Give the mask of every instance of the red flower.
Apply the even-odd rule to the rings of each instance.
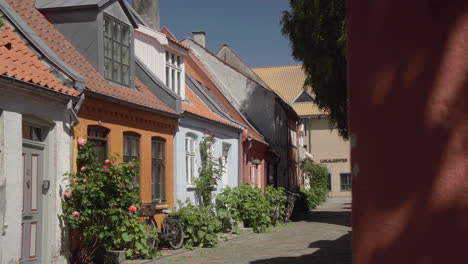
[[[72,216],[77,217],[81,216],[80,215],[80,213],[76,211],[75,210],[72,214]]]
[[[104,163],[106,164],[110,164],[110,162],[107,158]]]
[[[135,213],[137,209],[134,205],[132,205],[128,207],[128,211],[131,213]]]
[[[99,159],[99,157],[95,157],[97,158],[94,160],[98,161]]]
[[[108,167],[105,165],[103,167],[103,171],[104,173],[108,173],[109,171]]]
[[[212,129],[208,129],[208,132],[212,133],[210,132],[214,131]]]
[[[215,135],[217,134],[212,134],[213,137],[217,136]]]

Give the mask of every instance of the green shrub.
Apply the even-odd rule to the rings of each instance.
[[[138,162],[120,163],[115,162],[115,158],[111,158],[102,164],[97,160],[92,143],[88,143],[80,138],[77,159],[78,173],[69,175],[69,183],[63,194],[63,213],[61,217],[68,228],[78,230],[81,247],[95,247],[108,250],[125,250],[128,258],[149,258],[155,256],[156,250],[148,246],[146,242],[149,235],[156,235],[139,222],[138,211],[139,201],[138,186],[131,181],[136,175],[135,167],[139,166]]]
[[[271,224],[271,215],[272,207],[263,194],[262,190],[260,188],[252,186],[248,184],[244,184],[233,189],[229,188],[225,188],[217,197],[216,202],[218,213],[222,219],[226,217],[230,217],[235,220],[239,221],[243,221],[245,226],[253,227],[254,232],[264,232]]]
[[[276,207],[276,206],[280,206],[278,208],[277,219],[275,223],[272,224],[277,224],[281,222],[284,218],[286,213],[287,201],[287,197],[285,189],[281,187],[279,188],[274,188],[273,186],[269,185],[266,188],[265,193],[265,197],[269,204],[271,209],[270,215],[273,219],[275,213]]]
[[[324,167],[320,165],[309,163],[303,166],[304,177],[307,178],[310,186],[305,186],[302,191],[305,193],[307,202],[309,209],[314,209],[320,204],[326,201],[327,196],[328,192],[327,185],[328,170]]]
[[[220,230],[221,224],[215,213],[213,205],[205,206],[194,206],[188,200],[184,203],[179,202],[179,209],[173,213],[179,217],[184,230],[184,243],[187,248],[196,247],[211,247],[217,244],[218,240],[216,232]]]

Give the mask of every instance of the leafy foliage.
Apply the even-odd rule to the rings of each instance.
[[[155,249],[148,247],[146,242],[149,236],[154,236],[155,232],[140,223],[137,211],[139,202],[138,187],[132,180],[136,175],[135,167],[139,166],[138,162],[118,163],[114,157],[106,160],[104,165],[98,161],[92,143],[85,143],[83,139],[79,139],[78,158],[77,156],[78,173],[69,175],[69,183],[63,195],[63,213],[61,217],[69,228],[79,231],[82,246],[97,245],[102,249],[113,250],[124,250],[129,258],[148,258],[155,255]]]
[[[203,206],[194,206],[188,200],[184,203],[179,203],[179,209],[174,214],[180,217],[179,218],[184,230],[184,243],[187,248],[196,247],[211,247],[217,245],[218,239],[216,232],[221,229],[221,223],[215,213],[213,205]]]
[[[263,194],[261,189],[255,186],[252,186],[248,184],[244,184],[240,186],[232,189],[228,187],[224,188],[222,192],[216,197],[216,203],[218,214],[221,218],[229,217],[235,220],[244,222],[244,225],[252,227],[255,232],[264,232],[271,224],[271,218],[272,206]]]
[[[195,181],[197,193],[200,195],[202,204],[206,206],[212,204],[212,193],[215,189],[222,176],[223,168],[220,158],[219,160],[214,159],[211,149],[215,142],[215,134],[207,135],[200,144],[201,166],[199,176]]]
[[[345,13],[345,0],[290,0],[291,11],[284,11],[281,20],[283,34],[287,35],[291,42],[293,58],[303,62],[303,67],[306,74],[306,80],[305,85],[310,86],[316,95],[315,99],[320,108],[330,113],[331,122],[338,128],[340,135],[344,138],[348,138],[348,115],[346,78],[346,36]]]
[[[273,217],[271,218],[276,217],[276,221],[271,222],[276,225],[278,221],[284,219],[286,213],[287,203],[287,197],[285,189],[281,187],[277,189],[270,185],[269,184],[266,188],[265,193],[265,197],[268,202],[269,203],[271,208],[271,213],[269,214]],[[277,214],[276,216],[274,215]]]
[[[307,202],[309,209],[314,209],[320,204],[326,201],[327,196],[328,192],[327,185],[328,170],[324,167],[320,165],[309,163],[303,166],[303,171],[309,182],[309,186],[305,186],[303,192],[305,193]]]

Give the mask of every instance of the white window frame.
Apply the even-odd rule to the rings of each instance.
[[[183,88],[183,58],[182,56],[168,50],[166,50],[166,84],[172,91],[182,97],[183,92],[182,90]]]
[[[185,164],[186,168],[185,171],[185,175],[186,183],[187,187],[194,187],[195,185],[195,179],[198,177],[197,172],[198,174],[197,165],[197,139],[196,135],[189,133],[187,133],[185,139]]]

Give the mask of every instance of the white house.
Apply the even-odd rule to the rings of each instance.
[[[65,250],[68,238],[64,237],[63,226],[60,220],[62,191],[67,182],[65,174],[71,172],[72,160],[72,136],[73,127],[78,121],[76,113],[83,98],[79,93],[84,87],[83,78],[60,60],[32,31],[29,27],[4,1],[0,1],[0,16],[5,24],[0,30],[0,245],[0,263],[66,263]]]

